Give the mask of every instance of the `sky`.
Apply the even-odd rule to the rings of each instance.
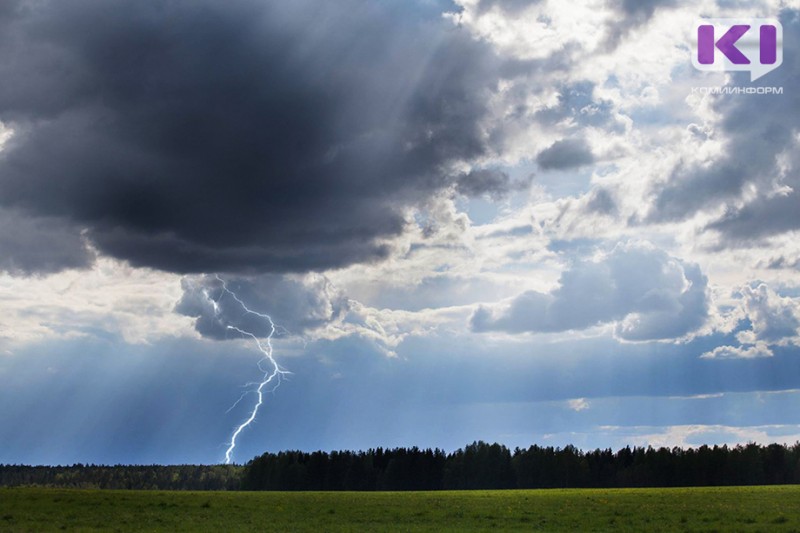
[[[453,450],[477,440],[506,444],[602,448],[793,443],[800,440],[800,61],[800,2],[793,0],[733,1],[379,0],[153,0],[9,0],[0,4],[0,422],[0,464],[152,464],[244,462],[267,451],[419,446]],[[782,62],[765,72],[697,69],[693,65],[698,19],[777,19],[782,27]],[[276,370],[266,352],[282,371],[262,388],[263,403],[250,424],[260,383]]]

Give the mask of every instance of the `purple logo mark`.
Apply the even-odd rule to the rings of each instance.
[[[714,25],[702,25],[697,28],[698,34],[698,63],[705,64],[714,64],[715,46],[734,64],[750,64],[750,62],[744,54],[736,48],[735,42],[750,29],[750,25],[733,25],[715,44],[714,39]]]
[[[752,82],[781,65],[783,57],[782,44],[782,26],[776,19],[702,19],[695,24],[695,52],[692,58],[692,62],[695,68],[705,71],[750,71]]]

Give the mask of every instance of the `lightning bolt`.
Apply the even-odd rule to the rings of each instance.
[[[291,373],[281,368],[273,356],[272,338],[277,332],[286,330],[276,325],[269,315],[252,310],[232,291],[228,287],[226,282],[217,274],[216,279],[221,283],[222,289],[219,299],[215,300],[204,291],[206,296],[212,304],[215,314],[219,314],[219,301],[223,296],[228,295],[239,304],[246,314],[251,314],[266,320],[270,328],[269,333],[263,341],[253,333],[232,325],[227,325],[226,328],[236,332],[243,336],[251,338],[263,356],[258,363],[258,368],[264,373],[261,381],[247,385],[258,385],[255,391],[258,398],[245,421],[235,428],[231,436],[225,455],[225,464],[230,464],[237,444],[237,440],[240,435],[256,418],[259,410],[263,403],[265,389],[269,392],[275,391],[279,386],[284,376]],[[229,411],[239,404],[247,393],[246,391],[232,406]],[[268,363],[268,369],[263,367],[263,363]],[[273,387],[268,386],[274,382]]]

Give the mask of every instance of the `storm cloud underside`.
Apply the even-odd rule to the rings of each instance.
[[[509,180],[479,183],[461,168],[493,151],[482,121],[504,63],[485,45],[444,19],[402,2],[381,3],[349,1],[347,6],[319,2],[191,1],[143,3],[70,0],[66,2],[6,2],[0,16],[0,120],[15,132],[0,156],[0,205],[86,229],[85,236],[100,252],[143,266],[178,272],[275,272],[318,270],[384,258],[389,251],[382,239],[400,234],[405,227],[404,209],[467,177],[459,192],[497,193]],[[61,267],[74,266],[75,260],[64,260]]]

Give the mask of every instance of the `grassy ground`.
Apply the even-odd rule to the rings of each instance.
[[[676,489],[572,490],[367,493],[284,493],[112,491],[45,489],[0,489],[0,531],[18,532],[75,531],[208,531],[223,532],[246,531],[314,532],[429,531],[591,531],[800,532],[800,486]]]

